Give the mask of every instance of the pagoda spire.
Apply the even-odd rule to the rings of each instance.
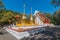
[[[25,10],[25,3],[24,6],[23,10],[24,10],[22,19],[26,19]]]
[[[25,2],[24,4],[24,15],[25,13]]]
[[[31,10],[30,13],[30,21],[32,27],[33,25],[33,17],[32,12],[32,8],[29,10]]]
[[[23,25],[21,26],[25,26],[26,22],[25,24],[26,20],[25,9],[25,3],[23,7],[23,12],[22,21]]]
[[[33,20],[32,12],[32,8],[30,9],[31,11],[30,16],[30,20]]]
[[[32,6],[31,8],[31,15],[32,13]]]

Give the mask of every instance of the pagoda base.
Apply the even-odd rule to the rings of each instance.
[[[7,33],[8,32],[15,37],[20,40],[21,39],[25,37],[29,37],[30,35],[27,31],[23,32],[17,32],[13,30],[6,28]]]

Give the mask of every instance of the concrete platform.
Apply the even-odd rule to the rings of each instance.
[[[10,33],[12,35],[19,40],[25,37],[29,37],[30,35],[27,31],[23,32],[17,32],[13,30],[6,28],[6,31]]]

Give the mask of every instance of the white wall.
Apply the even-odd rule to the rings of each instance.
[[[35,23],[39,25],[43,25],[43,23],[40,18],[37,14],[39,11],[35,11],[34,15],[35,17]]]
[[[39,17],[37,16],[36,15],[35,21],[38,25],[42,25],[43,23]]]

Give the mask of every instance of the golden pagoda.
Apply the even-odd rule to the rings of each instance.
[[[30,23],[32,27],[33,25],[33,18],[32,11],[32,7],[31,9],[30,19]]]
[[[21,19],[19,24],[17,21],[16,26],[20,27],[25,26],[24,24],[26,23],[26,19],[25,10],[25,3],[24,6],[24,12],[22,16],[22,19]]]

